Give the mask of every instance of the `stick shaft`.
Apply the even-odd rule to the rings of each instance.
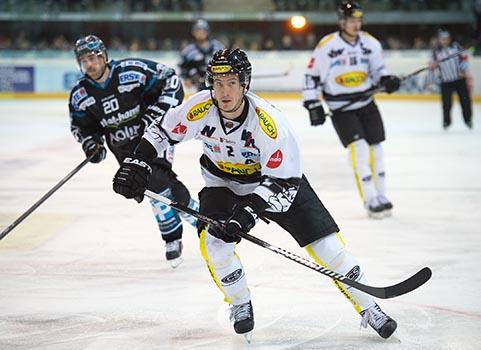
[[[81,169],[85,166],[96,153],[95,151],[94,153],[84,160],[68,174],[62,179],[43,196],[28,209],[18,218],[4,230],[2,232],[0,235],[0,240],[2,239],[10,232],[19,224],[24,220],[54,193]]]

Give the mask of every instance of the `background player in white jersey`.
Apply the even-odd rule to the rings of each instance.
[[[370,217],[380,218],[389,215],[393,205],[386,195],[384,158],[381,144],[385,139],[385,132],[380,113],[371,96],[363,97],[377,84],[390,94],[400,87],[400,78],[388,74],[384,64],[382,48],[379,42],[366,32],[361,31],[363,13],[361,7],[354,1],[344,1],[338,7],[339,30],[322,38],[312,54],[306,70],[303,88],[303,105],[309,112],[312,125],[324,124],[326,117],[320,98],[321,92],[329,107],[333,111],[332,123],[344,147],[349,148],[349,154],[359,192]],[[353,100],[359,101],[341,110],[335,111]]]
[[[367,282],[364,272],[354,258],[346,249],[337,225],[312,188],[303,172],[298,139],[284,114],[269,103],[248,91],[251,77],[251,65],[245,52],[239,49],[226,49],[216,52],[208,65],[207,82],[210,91],[199,92],[179,106],[168,111],[164,119],[151,125],[144,135],[133,157],[125,159],[113,180],[113,189],[127,198],[142,197],[151,171],[149,164],[171,144],[196,139],[203,143],[203,154],[200,160],[205,186],[199,194],[201,214],[226,223],[225,232],[210,226],[199,224],[200,248],[212,277],[228,303],[232,304],[231,319],[236,333],[249,334],[255,325],[250,292],[247,285],[246,274],[239,257],[234,251],[239,240],[238,231],[249,232],[261,216],[274,221],[291,234],[300,246],[304,247],[315,261],[362,283]],[[361,314],[364,327],[368,324],[384,338],[388,338],[396,329],[397,323],[384,313],[369,295],[335,281],[337,286],[353,304],[357,312]]]
[[[71,131],[88,156],[97,151],[91,162],[98,163],[106,157],[105,141],[119,163],[128,155],[132,153],[139,142],[145,128],[156,118],[162,118],[166,111],[182,102],[184,94],[180,80],[173,69],[157,62],[135,58],[108,61],[108,54],[102,40],[92,34],[77,40],[75,47],[75,54],[81,70],[84,74],[71,91],[69,103]],[[172,198],[196,208],[198,203],[190,198],[189,192],[173,171],[171,165],[173,158],[173,147],[169,147],[153,161],[154,172],[148,187],[153,191]],[[163,239],[166,243],[166,258],[174,268],[182,261],[182,222],[178,212],[158,201],[152,200],[151,204]],[[194,226],[196,220],[188,215],[180,214]]]
[[[181,53],[181,61],[179,65],[181,70],[180,74],[187,88],[194,87],[199,91],[205,89],[205,78],[207,65],[213,54],[217,51],[224,48],[224,46],[220,41],[209,38],[210,32],[210,28],[208,22],[203,19],[199,19],[192,25],[192,35],[195,41],[186,46]]]

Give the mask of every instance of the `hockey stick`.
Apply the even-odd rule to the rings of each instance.
[[[288,251],[270,244],[258,238],[243,232],[239,232],[239,236],[253,243],[269,250],[295,262],[345,284],[353,287],[375,297],[385,299],[391,298],[411,292],[419,287],[429,280],[432,274],[431,270],[427,267],[425,267],[409,278],[395,285],[386,287],[374,287],[362,284],[352,280],[344,276]],[[157,200],[177,210],[187,213],[205,223],[216,226],[222,229],[224,228],[223,224],[215,220],[203,215],[196,211],[149,190],[147,190],[143,193],[148,197]]]
[[[325,117],[331,117],[335,113],[344,111],[345,109],[354,104],[365,99],[369,98],[375,94],[384,91],[383,88],[377,85],[374,86],[367,90],[344,105],[338,108],[327,113]],[[426,66],[415,71],[405,76],[400,77],[401,82],[402,82],[420,73],[430,69],[430,67]],[[463,52],[470,51],[470,49],[465,49],[459,51],[444,58],[440,60],[436,61],[436,63],[441,63],[456,57],[462,54]]]
[[[19,224],[26,218],[46,200],[64,184],[74,175],[88,163],[96,154],[98,149],[96,151],[84,160],[75,168],[61,180],[51,189],[39,200],[35,203],[26,211],[18,218],[4,230],[0,233],[0,240],[2,239]]]
[[[361,94],[342,106],[334,110],[332,110],[327,113],[326,112],[326,117],[332,117],[334,113],[341,112],[343,111],[350,106],[358,102],[369,98],[375,94],[383,91],[383,88],[377,85],[375,85],[369,89],[365,91]]]
[[[444,58],[436,61],[434,62],[438,64],[444,62],[453,58],[457,57],[465,52],[469,51],[472,49],[470,48],[462,50],[447,56]],[[403,81],[406,80],[422,72],[430,69],[430,66],[426,66],[426,67],[421,68],[407,75],[400,78],[402,82]]]
[[[293,62],[289,63],[288,67],[285,71],[280,73],[262,74],[257,74],[252,77],[256,79],[271,78],[277,78],[284,77],[288,76],[291,72],[292,68],[292,63]]]

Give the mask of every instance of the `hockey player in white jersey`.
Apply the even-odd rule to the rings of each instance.
[[[284,114],[269,103],[248,91],[251,78],[251,65],[246,54],[241,49],[225,49],[215,53],[208,66],[206,82],[209,90],[199,92],[176,108],[169,110],[162,122],[152,124],[145,133],[134,155],[124,160],[113,181],[113,189],[127,198],[142,198],[150,173],[149,162],[171,144],[197,139],[203,144],[203,154],[200,160],[205,186],[199,194],[200,213],[227,224],[224,232],[211,226],[199,225],[200,249],[212,277],[224,296],[224,300],[231,304],[231,319],[236,333],[249,335],[254,326],[254,314],[245,271],[235,248],[240,239],[237,233],[250,231],[261,216],[273,221],[290,233],[300,246],[304,247],[316,262],[362,283],[367,283],[364,272],[354,258],[346,249],[335,221],[314,192],[303,172],[298,139]],[[388,338],[396,329],[397,323],[384,313],[369,295],[336,281],[337,288],[350,300],[361,317],[363,326],[369,324],[382,338]]]
[[[382,48],[378,40],[361,30],[363,14],[361,7],[355,1],[344,1],[338,7],[339,31],[326,35],[320,40],[311,57],[306,70],[303,88],[303,105],[309,112],[311,125],[319,125],[325,123],[326,115],[320,97],[322,91],[322,96],[332,112],[332,122],[343,146],[348,148],[350,162],[354,171],[355,180],[361,197],[370,217],[379,218],[390,215],[393,205],[386,195],[384,157],[381,143],[385,140],[385,131],[380,113],[371,95],[363,98],[373,87],[378,86],[386,92],[391,93],[399,89],[400,79],[393,75],[388,75],[384,62]],[[335,111],[355,100],[359,101],[341,110]]]

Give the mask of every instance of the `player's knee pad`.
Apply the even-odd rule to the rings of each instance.
[[[217,268],[221,268],[227,266],[231,264],[234,256],[235,243],[227,243],[222,240],[215,237],[208,232],[210,231],[204,229],[202,233],[200,238],[201,250],[203,256],[207,263],[212,265]]]
[[[335,233],[329,235],[319,239],[309,244],[306,248],[311,256],[318,260],[325,266],[331,269],[333,269],[342,262],[345,256],[345,247],[340,237]]]
[[[307,246],[307,250],[312,257],[323,265],[337,272],[345,275],[351,273],[349,278],[359,276],[359,267],[357,263],[350,253],[346,249],[341,237],[338,233],[333,233],[312,243]]]

